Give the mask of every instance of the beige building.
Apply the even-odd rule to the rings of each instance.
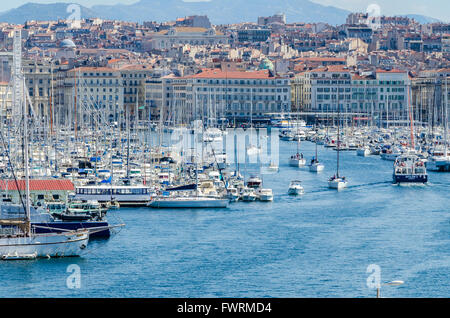
[[[220,44],[229,44],[230,38],[222,33],[217,31],[213,28],[189,27],[175,27],[171,29],[152,34],[148,40],[148,49],[153,50],[165,50],[169,49],[175,45],[183,44],[198,45],[207,45],[212,46]]]
[[[67,119],[66,123],[72,123],[73,113],[77,114],[76,120],[79,126],[94,124],[92,113],[96,112],[101,118],[102,122],[117,122],[124,109],[124,105],[123,82],[121,76],[120,71],[106,67],[81,67],[67,71],[67,75],[64,80],[64,108],[62,116]]]

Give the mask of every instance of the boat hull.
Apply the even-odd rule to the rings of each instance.
[[[37,234],[30,237],[16,237],[0,238],[0,258],[5,259],[17,259],[22,255],[27,257],[34,254],[36,258],[45,257],[64,257],[79,256],[88,243],[89,237],[88,230],[76,233],[56,234]]]
[[[396,184],[408,184],[406,183],[414,184],[418,184],[422,183],[423,184],[428,182],[428,176],[426,175],[395,175],[394,173],[393,178],[393,183]]]
[[[328,184],[329,188],[339,190],[346,188],[348,183],[345,181],[341,181],[331,180],[333,181],[329,181]]]
[[[92,229],[105,228],[104,230],[96,230],[89,234],[89,238],[108,238],[111,234],[108,222],[60,222],[38,223],[32,223],[31,225],[34,229],[37,234],[53,233],[57,233],[61,232],[61,229],[66,230]]]
[[[300,195],[304,194],[304,190],[299,188],[289,188],[288,193],[290,195]]]
[[[356,152],[357,155],[360,156],[365,157],[370,155],[371,153],[372,152],[368,149],[357,149]]]
[[[189,200],[161,200],[157,199],[150,202],[148,206],[152,208],[172,208],[176,209],[185,208],[227,208],[229,201],[225,199],[209,200],[201,200],[203,199],[195,200],[197,199]]]
[[[448,160],[431,160],[427,162],[427,170],[431,171],[440,172],[450,172],[450,161]]]
[[[313,164],[309,166],[309,170],[312,172],[320,172],[324,170],[324,165],[319,163],[317,164]]]
[[[293,167],[301,167],[305,165],[306,164],[306,160],[304,159],[290,159],[289,161],[289,165]]]

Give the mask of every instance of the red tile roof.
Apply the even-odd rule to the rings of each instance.
[[[69,180],[65,180],[51,179],[46,180],[30,179],[29,185],[30,191],[73,191],[74,187],[73,183]],[[8,191],[17,191],[18,186],[20,191],[25,191],[25,180],[17,180],[17,184],[15,180],[0,180],[0,190],[4,191],[8,188]]]

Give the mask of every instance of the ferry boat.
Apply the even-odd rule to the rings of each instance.
[[[398,157],[394,162],[393,181],[394,184],[415,183],[421,183],[425,184],[428,180],[428,176],[424,162],[414,153],[408,153]]]
[[[101,203],[106,202],[116,201],[122,206],[145,206],[151,200],[151,190],[149,187],[141,185],[113,185],[101,184],[103,185],[85,186],[76,187],[75,199],[80,200],[93,201],[97,201]]]

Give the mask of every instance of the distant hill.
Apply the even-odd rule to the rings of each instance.
[[[141,0],[140,2],[129,5],[101,6],[93,6],[92,9],[106,16],[129,21],[148,21],[150,20],[161,21],[173,20],[178,17],[197,14],[200,15],[208,15],[213,24],[222,24],[242,22],[256,22],[259,16],[268,16],[277,13],[285,13],[289,22],[326,22],[333,25],[344,23],[349,11],[333,7],[320,5],[307,0],[213,0],[206,2],[185,2],[181,0]]]
[[[421,15],[413,14],[409,14],[407,15],[403,15],[409,18],[413,19],[418,22],[422,24],[432,23],[441,22],[443,22],[439,20],[431,17]]]
[[[95,17],[137,22],[150,21],[163,22],[190,15],[207,15],[213,24],[223,24],[243,22],[256,22],[259,16],[268,16],[278,13],[285,13],[288,22],[325,22],[333,25],[344,24],[349,11],[330,6],[321,5],[308,0],[212,0],[204,2],[186,2],[182,0],[141,0],[131,5],[96,5],[91,8],[81,7],[81,18]],[[0,13],[0,22],[23,23],[28,20],[50,20],[65,19],[71,14],[67,12],[68,3],[43,4],[29,3],[14,9]],[[436,22],[440,20],[420,15],[404,15],[412,18],[421,23]]]
[[[288,22],[326,22],[333,25],[345,23],[345,19],[349,12],[345,10],[314,3],[308,0],[213,0],[206,2],[185,2],[181,0],[142,0],[134,4],[126,5],[99,5],[88,8],[81,6],[81,18],[94,17],[140,22],[147,21],[166,21],[189,15],[208,15],[213,24],[222,24],[242,22],[256,22],[259,16],[268,16],[280,12],[286,14]],[[56,20],[62,18],[67,18],[70,14],[66,12],[68,4],[64,3],[44,4],[29,3],[0,14],[0,22],[23,23],[28,20]]]
[[[21,24],[27,21],[34,20],[41,21],[45,21],[63,19],[67,19],[71,14],[71,12],[66,12],[69,4],[65,3],[42,4],[32,3],[27,3],[17,8],[9,10],[5,12],[0,13],[0,22],[6,22],[10,23]],[[80,5],[81,18],[85,18],[94,17],[98,15],[98,13],[96,13],[91,9],[84,7]]]

